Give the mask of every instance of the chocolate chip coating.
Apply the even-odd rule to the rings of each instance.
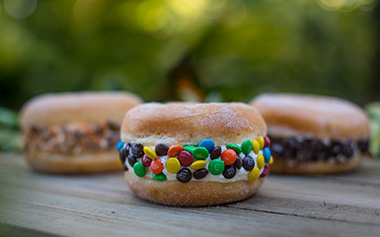
[[[211,152],[210,157],[211,159],[215,159],[220,157],[221,153],[221,148],[220,146],[216,146]]]
[[[193,177],[198,180],[201,179],[205,178],[208,174],[209,173],[207,169],[203,168],[198,170],[197,170],[193,173]]]
[[[255,162],[253,158],[249,156],[246,156],[243,160],[243,166],[245,170],[250,171],[255,167]]]
[[[139,158],[142,157],[143,153],[143,146],[140,144],[136,144],[135,142],[132,146],[132,150],[131,148],[132,153],[135,158]]]
[[[158,156],[166,156],[169,149],[169,147],[165,144],[159,143],[161,144],[159,144],[155,147],[155,151]]]
[[[178,181],[182,183],[186,183],[190,181],[192,177],[192,175],[190,169],[186,168],[182,168],[177,174],[176,177]]]
[[[234,177],[236,174],[236,167],[233,165],[229,165],[225,166],[225,168],[222,174],[223,174],[223,175],[226,179],[230,179]]]

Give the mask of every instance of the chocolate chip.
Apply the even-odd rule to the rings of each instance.
[[[205,178],[208,174],[208,170],[204,168],[197,170],[193,173],[193,177],[198,180],[201,179]]]
[[[226,166],[225,167],[225,168],[223,172],[223,176],[227,179],[231,179],[232,178],[236,175],[236,167],[233,165],[228,165]]]
[[[240,169],[242,166],[242,161],[240,157],[237,157],[237,158],[234,164],[237,169]]]
[[[159,144],[155,147],[155,151],[158,156],[166,156],[169,149],[169,147],[165,144],[159,143],[161,144]]]
[[[133,166],[137,161],[136,159],[133,155],[129,155],[128,158],[128,163],[129,163],[132,168]]]
[[[135,142],[132,146],[132,153],[135,158],[139,158],[142,157],[143,153],[143,146],[140,144],[136,144]]]
[[[221,148],[220,146],[216,146],[211,152],[210,157],[212,160],[220,157],[221,153]]]
[[[181,182],[182,183],[186,183],[190,181],[192,177],[191,171],[187,168],[182,168],[177,174],[176,176],[177,180]]]
[[[246,156],[243,160],[243,166],[245,170],[250,171],[255,167],[255,163],[253,158],[249,156]]]

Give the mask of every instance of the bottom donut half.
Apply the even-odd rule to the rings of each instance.
[[[191,181],[187,183],[181,183],[176,180],[168,180],[161,182],[146,177],[142,178],[138,177],[131,172],[125,172],[124,175],[126,182],[134,194],[141,198],[149,201],[166,205],[179,206],[206,206],[230,203],[245,199],[255,194],[265,179],[261,177],[253,182],[244,181],[226,182],[219,182],[209,181],[205,182],[201,181]]]
[[[112,151],[113,152],[106,152],[86,153],[78,155],[65,155],[61,154],[40,152],[34,153],[25,153],[23,154],[26,159],[31,166],[36,170],[42,172],[49,173],[72,174],[91,173],[106,172],[122,170],[122,168],[117,159],[118,155],[117,153]]]
[[[275,157],[275,161],[271,167],[271,173],[278,174],[284,174],[305,175],[328,174],[332,174],[345,172],[353,170],[359,166],[363,157],[362,155],[356,155],[348,161],[344,163],[337,163],[329,161],[314,161],[302,162],[294,166],[289,166],[286,162],[287,159],[282,157]]]

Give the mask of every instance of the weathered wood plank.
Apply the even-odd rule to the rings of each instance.
[[[376,182],[366,185],[362,171],[354,175],[341,178],[285,176],[270,175],[257,195],[245,201],[228,205],[204,208],[181,208],[167,207],[146,202],[132,196],[125,184],[121,173],[81,176],[62,176],[39,174],[30,170],[19,156],[0,155],[0,226],[0,230],[10,231],[14,227],[21,233],[27,230],[50,234],[67,235],[126,235],[141,236],[174,234],[212,236],[234,235],[249,236],[253,234],[302,236],[309,234],[336,236],[376,236],[380,231],[380,188]],[[366,161],[362,169],[380,166],[378,161]],[[369,174],[380,181],[380,175],[375,176],[375,169]]]

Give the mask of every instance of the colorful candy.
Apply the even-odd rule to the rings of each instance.
[[[271,165],[272,165],[274,161],[273,157],[272,155],[268,164]]]
[[[261,173],[260,177],[265,177],[269,174],[270,168],[268,164],[265,164],[262,174]]]
[[[197,146],[191,145],[185,145],[183,148],[184,150],[190,152],[188,153],[193,153],[194,149],[198,147]]]
[[[253,146],[251,141],[250,140],[246,140],[242,143],[241,147],[241,151],[242,149],[243,154],[248,155],[252,150]]]
[[[146,167],[149,167],[151,165],[152,159],[150,159],[145,153],[142,157],[142,161],[141,159],[142,164]]]
[[[194,149],[192,154],[194,157],[194,158],[203,160],[207,158],[209,155],[209,153],[207,149],[203,147],[198,147]]]
[[[255,162],[253,158],[249,156],[246,156],[243,160],[243,166],[245,170],[250,171],[255,167]]]
[[[225,147],[228,149],[231,149],[235,151],[237,155],[238,154],[239,155],[242,151],[240,147],[241,146],[239,146],[235,144],[229,144]]]
[[[120,150],[124,145],[125,143],[123,141],[119,141],[116,146],[116,148],[119,152]]]
[[[159,156],[166,156],[168,152],[169,148],[166,144],[165,144],[159,143],[161,144],[156,145],[155,150],[156,154]]]
[[[139,162],[136,162],[133,166],[134,173],[139,177],[144,177],[146,173],[146,172],[145,168],[143,164]]]
[[[214,147],[214,148],[210,154],[210,157],[212,160],[220,157],[221,153],[221,147],[219,146],[218,146]]]
[[[140,144],[138,144],[134,143],[131,148],[131,151],[133,155],[136,158],[138,158],[142,157],[143,153],[143,146]]]
[[[257,162],[257,166],[260,170],[263,166],[264,168],[265,163],[265,159],[263,155],[261,154],[260,153],[257,157],[256,162]]]
[[[224,171],[225,165],[223,161],[219,159],[213,159],[215,160],[211,160],[208,166],[208,168],[209,172],[213,175],[219,175]]]
[[[125,147],[124,147],[120,149],[119,154],[119,159],[122,164],[124,164],[128,155],[129,155],[129,150]]]
[[[168,159],[166,163],[166,167],[169,172],[175,174],[180,170],[181,166],[181,165],[178,159],[173,157],[172,157]]]
[[[162,160],[158,158],[158,159],[153,160],[150,165],[150,169],[153,174],[160,174],[163,170],[164,169],[163,165],[161,161]]]
[[[267,137],[264,137],[264,147],[268,147],[269,148],[271,144],[271,142],[269,138],[270,137],[265,136]]]
[[[228,149],[224,151],[221,156],[221,160],[226,164],[224,165],[230,165],[234,164],[237,158],[237,155],[235,151],[231,149]]]
[[[270,148],[266,147],[263,149],[263,155],[265,159],[265,163],[269,163],[271,157],[271,153]]]
[[[130,154],[128,157],[128,163],[129,163],[132,168],[133,166],[137,161],[135,157],[134,156]]]
[[[238,157],[235,162],[234,164],[237,169],[240,169],[242,166],[242,159],[239,157]]]
[[[152,148],[145,146],[143,149],[144,153],[151,159],[156,159],[157,157],[156,153]]]
[[[204,168],[202,169],[197,170],[193,173],[193,177],[198,180],[202,179],[206,177],[208,173],[208,170]]]
[[[155,180],[159,181],[163,181],[167,179],[167,177],[164,173],[156,174],[153,173],[152,176]]]
[[[236,167],[233,165],[229,165],[225,166],[225,168],[222,174],[223,174],[223,175],[226,179],[230,179],[234,177],[236,174]]]
[[[260,145],[258,141],[257,140],[253,140],[252,143],[253,148],[252,148],[255,154],[258,154],[260,150]]]
[[[178,153],[178,157],[177,157],[180,162],[182,166],[187,167],[191,165],[193,160],[193,156],[187,151],[183,150]]]
[[[177,173],[176,178],[177,180],[182,183],[186,183],[190,181],[192,177],[191,171],[187,168],[183,168]]]
[[[190,168],[194,170],[198,170],[204,168],[206,166],[207,162],[204,160],[198,160],[194,162],[190,165]]]
[[[203,147],[207,149],[209,153],[211,153],[215,146],[215,142],[213,140],[209,139],[206,139],[202,141],[199,145],[199,147]]]
[[[260,148],[261,149],[265,148],[264,147],[265,142],[263,137],[261,136],[259,136],[257,140],[259,142]]]
[[[248,177],[248,182],[252,182],[256,180],[257,180],[260,175],[260,171],[258,167],[253,167],[255,168],[251,170],[248,174],[247,179]]]
[[[173,146],[168,150],[167,155],[170,157],[175,157],[177,156],[179,152],[183,150],[183,147],[179,145],[174,145],[176,146]]]

